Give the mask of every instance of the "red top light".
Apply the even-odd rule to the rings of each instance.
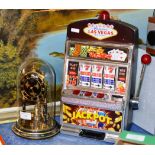
[[[151,56],[148,54],[144,54],[141,58],[141,62],[146,65],[150,64],[151,62]]]
[[[100,20],[110,20],[110,15],[108,11],[104,10],[100,12],[99,17]]]

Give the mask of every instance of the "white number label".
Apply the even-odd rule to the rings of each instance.
[[[126,138],[132,140],[133,140],[142,141],[140,142],[144,141],[145,137],[146,136],[139,135],[127,134]]]
[[[80,32],[80,30],[76,28],[71,28],[71,32],[78,33]]]
[[[26,120],[31,120],[31,113],[25,112],[20,111],[20,118]]]

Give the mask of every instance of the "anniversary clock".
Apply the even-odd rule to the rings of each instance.
[[[19,105],[19,115],[16,123],[12,128],[13,132],[17,135],[27,138],[32,139],[41,139],[53,136],[59,132],[59,126],[55,119],[55,74],[53,68],[48,64],[44,62],[44,61],[37,58],[31,58],[21,65],[21,66],[18,73],[17,84],[17,102]]]

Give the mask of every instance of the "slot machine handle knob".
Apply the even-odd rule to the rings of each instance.
[[[141,57],[141,61],[143,65],[147,65],[151,63],[151,56],[149,54],[145,54]]]
[[[98,19],[103,20],[110,20],[110,15],[108,11],[104,10],[100,12]]]
[[[141,58],[142,67],[140,75],[139,84],[138,82],[137,92],[136,90],[134,97],[130,100],[131,106],[132,104],[132,109],[135,110],[137,110],[138,109],[139,99],[141,88],[144,77],[146,66],[147,64],[148,66],[151,62],[151,60],[152,60],[150,55],[148,54],[144,54]]]

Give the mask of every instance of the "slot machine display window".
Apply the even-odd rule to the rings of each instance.
[[[70,43],[68,46],[68,56],[78,58],[92,59],[108,61],[124,63],[127,63],[128,61],[128,49],[117,47],[106,46],[94,45],[87,44],[81,43]]]
[[[114,46],[113,47],[93,44],[93,46],[87,43],[73,42],[68,41],[66,48],[66,56],[65,77],[63,93],[70,96],[81,98],[85,98],[101,100],[105,100],[109,102],[122,102],[123,98],[127,91],[127,75],[129,60],[130,60],[129,51],[130,49],[126,47]],[[93,53],[95,56],[90,55]]]

